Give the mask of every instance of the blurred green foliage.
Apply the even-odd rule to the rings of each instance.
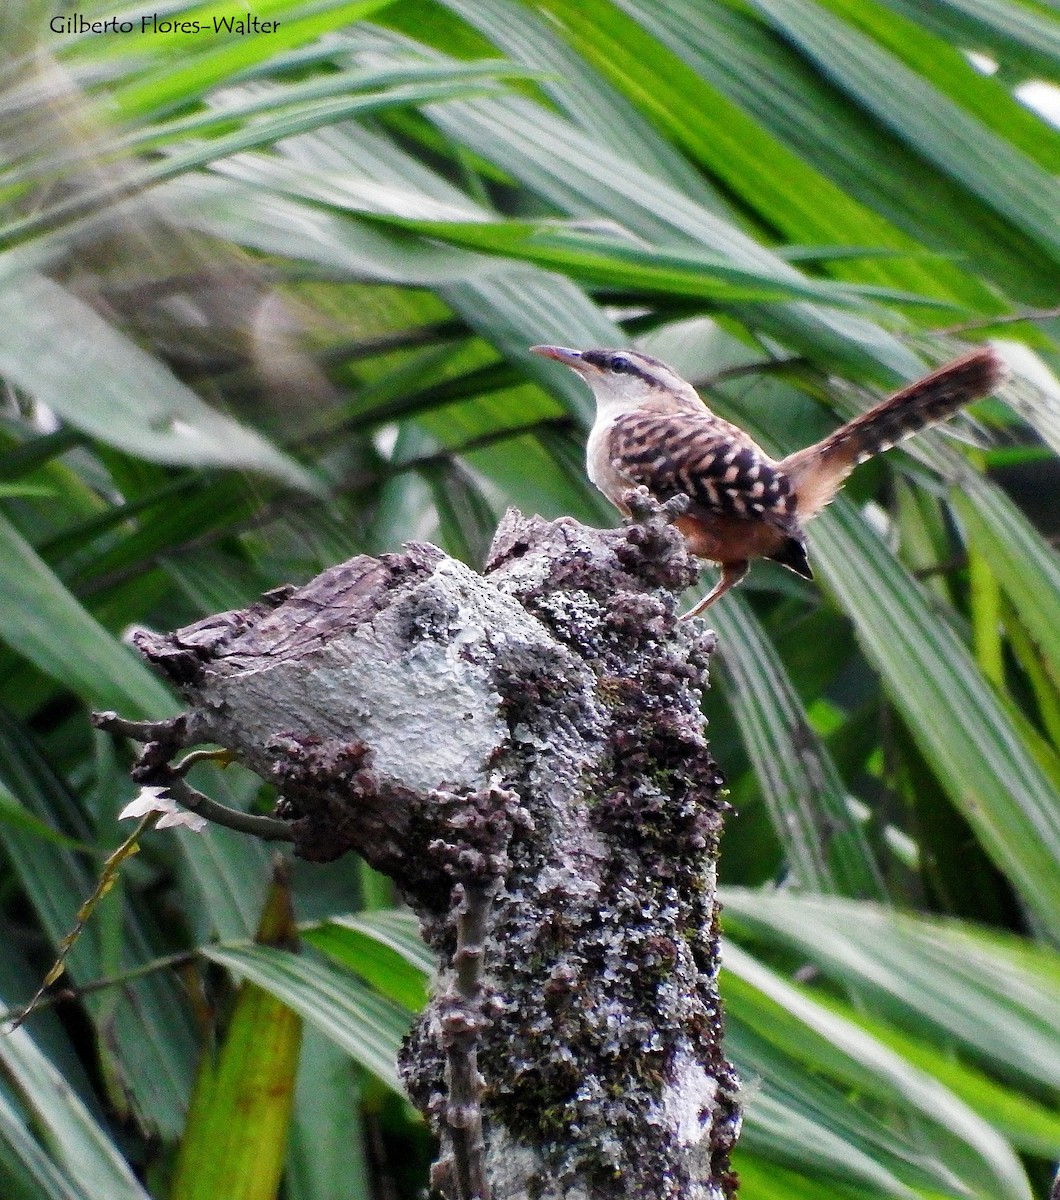
[[[1060,21],[1052,4],[1013,0],[268,0],[253,11],[277,30],[243,36],[212,32],[226,5],[56,12],[34,0],[0,14],[0,674],[0,846],[4,939],[0,994],[11,1009],[31,996],[120,832],[128,750],[90,728],[92,707],[161,717],[177,703],[121,641],[133,623],[170,629],[351,557],[426,537],[476,566],[506,505],[603,524],[615,520],[580,466],[590,401],[574,377],[526,353],[529,344],[638,345],[671,362],[774,453],[804,444],[903,380],[990,336],[1015,370],[1000,399],[864,469],[810,531],[815,585],[764,565],[710,614],[722,640],[706,714],[732,793],[724,859],[729,1049],[748,1085],[740,1166],[746,1200],[964,1196],[1030,1200],[1060,1154],[1060,562],[1058,353]],[[279,1169],[286,1200],[416,1196],[429,1154],[422,1126],[396,1094],[395,1048],[423,996],[429,964],[406,914],[390,908],[387,886],[351,861],[293,873],[303,954],[253,944],[269,881],[267,850],[225,830],[152,834],[71,954],[67,981],[81,991],[0,1040],[0,1193],[15,1200],[121,1200],[219,1194],[231,1200],[270,1195]],[[196,783],[229,804],[264,808],[271,799],[248,772],[201,767]],[[159,32],[158,22],[200,22],[203,33]],[[75,18],[130,24],[79,33]]]

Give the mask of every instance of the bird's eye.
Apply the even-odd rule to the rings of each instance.
[[[633,365],[630,359],[624,355],[614,355],[611,359],[609,365],[611,370],[616,373],[628,373],[633,369]]]

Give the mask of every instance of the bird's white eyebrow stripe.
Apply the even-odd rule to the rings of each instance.
[[[612,351],[608,350],[592,351],[582,353],[582,359],[592,365],[605,370],[609,368],[611,359],[616,354],[622,354],[627,360],[628,364],[621,373],[636,377],[654,387],[663,387],[660,381],[651,373],[640,366],[630,355],[628,351]]]

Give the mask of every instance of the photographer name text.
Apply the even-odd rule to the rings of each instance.
[[[280,21],[262,20],[247,11],[233,16],[214,16],[208,21],[196,20],[181,20],[157,14],[142,15],[135,20],[123,20],[113,17],[102,20],[90,20],[77,13],[53,17],[48,26],[56,34],[133,34],[156,35],[179,34],[232,34],[241,36],[274,33],[279,29]]]

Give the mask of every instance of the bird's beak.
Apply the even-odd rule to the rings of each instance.
[[[563,347],[548,345],[536,345],[530,348],[531,352],[560,362],[583,374],[589,369],[589,364],[584,361],[581,352],[577,350]]]

